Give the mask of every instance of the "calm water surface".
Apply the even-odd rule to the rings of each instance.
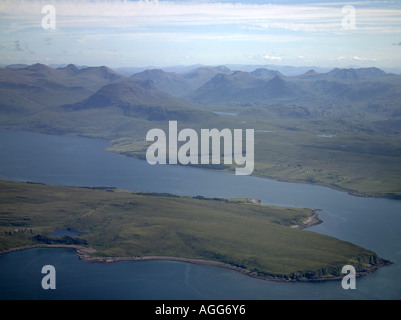
[[[151,166],[147,162],[133,159],[104,151],[108,145],[105,141],[82,138],[56,136],[14,131],[0,131],[0,179],[18,181],[31,181],[59,185],[82,186],[107,186],[130,190],[157,192],[166,192],[184,195],[202,195],[208,197],[251,197],[261,199],[264,204],[323,209],[319,216],[325,222],[308,230],[330,235],[357,244],[374,251],[382,257],[393,261],[394,265],[383,268],[373,274],[357,279],[357,290],[343,290],[339,281],[295,284],[277,283],[254,279],[227,269],[176,262],[163,261],[125,262],[110,264],[89,264],[78,259],[73,251],[64,249],[34,249],[3,255],[0,259],[0,299],[46,298],[63,299],[226,299],[401,299],[401,201],[356,197],[327,188],[310,185],[280,182],[255,177],[243,176],[180,166]],[[57,269],[57,289],[47,292],[41,288],[41,266],[52,263]]]

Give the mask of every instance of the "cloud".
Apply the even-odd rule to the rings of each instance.
[[[195,1],[169,0],[152,2],[129,0],[0,0],[0,44],[7,46],[1,50],[16,59],[33,50],[40,56],[62,61],[74,58],[82,64],[94,63],[93,60],[109,59],[113,64],[122,62],[149,65],[159,61],[163,55],[175,63],[189,62],[200,63],[256,62],[289,63],[318,62],[368,64],[367,55],[399,64],[398,50],[387,50],[389,45],[401,46],[393,40],[401,37],[401,4],[381,1],[355,1],[350,3],[356,8],[356,30],[345,30],[342,26],[343,14],[341,9],[346,3],[313,0],[307,1],[272,1],[276,4],[268,4],[269,1],[222,0],[207,0]],[[50,33],[42,28],[42,7],[49,4],[56,8],[57,30]],[[107,50],[110,46],[121,52],[121,58],[117,59]],[[59,54],[66,49],[72,56]],[[93,49],[99,52],[95,59]],[[345,57],[337,59],[340,55]]]
[[[349,60],[360,61],[366,61],[370,62],[374,61],[378,61],[378,59],[376,58],[364,57],[354,56]]]
[[[294,31],[319,32],[342,32],[341,23],[343,16],[340,3],[275,5],[264,3],[236,3],[198,2],[190,1],[186,2],[156,1],[145,2],[135,1],[78,0],[74,1],[57,1],[53,2],[56,12],[58,26],[66,28],[106,28],[110,29],[121,28],[132,28],[139,29],[145,27],[211,26],[218,25],[234,25],[250,29],[280,29]],[[401,32],[400,22],[401,10],[396,8],[380,8],[368,1],[367,4],[357,8],[358,31],[381,32],[389,26]],[[40,27],[40,20],[44,16],[39,14],[45,2],[22,0],[20,1],[7,1],[0,7],[0,16],[6,21],[21,21],[12,25],[12,27],[22,29]]]
[[[262,54],[262,59],[266,61],[275,62],[281,62],[282,58],[282,57],[277,56],[263,55]]]
[[[354,56],[348,57],[342,56],[338,56],[337,59],[337,61],[342,62],[352,63],[356,62],[367,63],[377,62],[381,60],[379,58],[367,57]]]

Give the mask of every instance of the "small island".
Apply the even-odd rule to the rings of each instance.
[[[373,252],[347,242],[303,229],[315,223],[320,223],[317,210],[306,208],[291,208],[263,205],[252,199],[230,199],[180,196],[166,193],[150,193],[126,191],[108,187],[96,188],[68,187],[16,182],[0,181],[0,254],[35,247],[62,247],[75,249],[80,257],[90,262],[112,262],[124,260],[159,260],[164,259],[214,265],[232,269],[257,278],[279,281],[314,281],[342,279],[341,268],[348,264],[355,266],[358,275],[367,274],[389,263]],[[78,236],[55,237],[51,234],[59,228],[79,232]]]

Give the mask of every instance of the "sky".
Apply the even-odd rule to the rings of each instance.
[[[184,1],[75,0],[63,1],[52,0],[40,1],[20,0],[6,1],[0,0],[0,64],[8,65],[17,63],[72,64],[91,66],[106,65],[113,68],[128,67],[191,65],[221,65],[226,64],[338,67],[377,67],[386,68],[401,67],[401,1],[356,1],[352,2],[319,0],[301,1],[222,0]]]

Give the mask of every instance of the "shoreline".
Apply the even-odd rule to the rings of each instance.
[[[269,176],[260,175],[252,173],[250,176],[280,182],[303,184],[306,184],[315,186],[324,187],[340,192],[346,193],[351,196],[367,198],[375,198],[392,200],[401,201],[401,195],[392,196],[388,195],[385,195],[389,193],[374,193],[372,194],[360,193],[354,190],[345,188],[338,186],[334,186],[327,184],[317,183],[313,183],[306,181],[293,180],[284,178],[280,178]],[[0,130],[19,131],[31,132],[35,133],[68,137],[79,137],[89,139],[101,140],[107,144],[104,150],[106,152],[110,152],[126,157],[138,160],[146,161],[141,157],[137,155],[128,155],[127,153],[119,152],[113,149],[113,142],[109,138],[100,136],[98,137],[91,136],[90,134],[75,133],[63,134],[49,132],[45,130],[42,130],[14,128],[7,126],[0,126]],[[207,168],[203,168],[199,166],[186,165],[178,164],[179,165],[198,169],[207,170],[212,170],[220,172],[234,174],[231,170],[223,169]]]
[[[366,198],[375,198],[392,200],[401,201],[401,196],[395,196],[385,195],[389,193],[359,193],[358,191],[338,186],[334,186],[329,184],[319,183],[314,183],[306,181],[293,180],[284,178],[279,178],[270,176],[266,176],[253,173],[249,176],[258,178],[272,180],[272,181],[288,183],[304,184],[321,187],[328,188],[332,190],[340,192],[345,193],[351,196]],[[133,155],[129,155],[125,153],[114,150],[113,151],[112,142],[106,139],[100,138],[111,145],[105,149],[106,152],[110,152],[126,157],[138,160],[146,161],[142,157]],[[177,165],[198,169],[205,170],[213,170],[219,172],[231,174],[235,174],[232,170],[228,169],[209,168],[205,168],[198,165],[190,165],[192,164],[183,165],[178,163]],[[94,138],[92,137],[82,136],[88,138]]]
[[[109,263],[123,261],[144,261],[159,260],[176,261],[195,264],[208,265],[229,269],[251,277],[269,281],[284,282],[310,282],[336,280],[343,279],[344,275],[338,275],[337,271],[334,275],[325,276],[317,275],[315,271],[307,272],[301,271],[297,274],[292,273],[286,274],[267,274],[262,271],[254,271],[239,266],[218,261],[200,259],[198,258],[188,258],[173,256],[122,256],[118,257],[110,256],[98,256],[94,255],[97,251],[96,249],[75,244],[47,244],[41,243],[11,248],[0,251],[0,255],[17,251],[39,248],[57,248],[74,249],[79,258],[90,263]],[[309,217],[301,223],[297,225],[289,225],[288,227],[292,228],[305,229],[323,223],[323,221],[318,217],[318,213],[322,209],[309,209],[310,213]],[[358,265],[363,269],[357,272],[357,276],[361,276],[369,274],[384,266],[392,264],[392,262],[377,256],[378,260],[374,264]],[[249,202],[255,205],[263,205],[259,199],[253,198],[248,198]],[[323,269],[331,266],[322,266]],[[330,267],[337,267],[335,264]],[[319,273],[321,271],[315,270]]]
[[[311,213],[310,215],[305,221],[298,225],[292,225],[288,226],[291,228],[304,229],[317,225],[321,224],[325,222],[318,217],[318,212],[322,211],[322,209],[311,209]],[[260,199],[250,198],[250,202],[254,204],[263,205]]]
[[[166,256],[145,256],[123,257],[109,257],[91,256],[90,254],[97,252],[96,249],[89,247],[85,247],[77,245],[65,245],[61,244],[57,245],[39,244],[35,245],[30,245],[12,248],[0,251],[0,259],[3,254],[12,253],[12,252],[39,248],[74,249],[78,258],[89,263],[113,263],[127,261],[174,261],[202,265],[208,265],[232,270],[253,278],[268,281],[297,283],[306,282],[317,282],[339,280],[343,279],[344,275],[336,276],[309,278],[302,276],[295,276],[291,277],[287,275],[281,275],[273,276],[263,275],[251,270],[239,267],[221,262],[208,260]],[[374,272],[382,267],[393,264],[391,261],[385,259],[381,259],[381,264],[371,265],[364,270],[356,273],[356,277],[358,277],[370,274]]]
[[[312,209],[311,212],[311,214],[306,221],[305,221],[299,225],[294,225],[290,226],[291,228],[306,229],[313,226],[318,225],[323,223],[323,219],[322,221],[318,216],[318,212],[322,210],[320,209]]]
[[[13,248],[2,251],[0,251],[0,257],[3,253],[7,253],[20,250],[24,250],[36,248],[60,248],[75,249],[76,252],[79,258],[88,262],[99,263],[108,263],[122,261],[139,261],[160,260],[177,261],[196,264],[212,265],[229,269],[239,272],[248,276],[265,280],[283,282],[304,282],[319,281],[338,280],[343,278],[343,276],[337,276],[310,278],[303,277],[295,278],[290,278],[286,276],[280,277],[261,275],[256,272],[221,262],[197,259],[183,258],[178,257],[158,256],[130,257],[97,257],[89,255],[97,251],[95,249],[76,245],[52,245],[38,244]],[[290,227],[305,229],[323,222],[318,217],[316,212],[305,221],[302,224]],[[386,265],[392,263],[382,258],[378,264],[368,266],[366,271],[358,272],[357,276],[369,274]],[[304,183],[312,185],[318,185],[320,184],[297,181],[289,181],[263,176],[251,175],[256,177],[278,181],[294,183]],[[368,196],[352,194],[348,191],[339,189],[340,192],[346,192],[354,196],[369,197]],[[104,150],[125,156],[124,154],[109,150]],[[337,188],[329,186],[321,185],[319,186],[335,189]],[[222,172],[233,173],[228,171],[213,169]],[[254,204],[257,199],[251,199]],[[136,157],[127,156],[134,159]],[[103,140],[110,143],[107,139]],[[89,137],[83,136],[87,138],[92,138],[94,137]],[[380,198],[382,197],[377,197],[371,196],[375,198]],[[203,169],[211,169],[209,168],[200,168]],[[142,159],[136,158],[139,160],[144,160]]]

